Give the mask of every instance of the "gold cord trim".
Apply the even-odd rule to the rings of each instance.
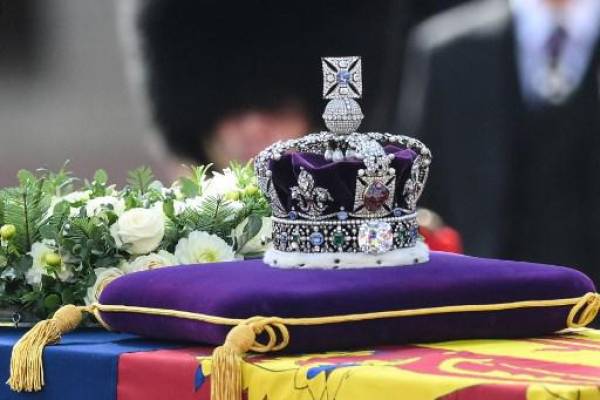
[[[600,294],[594,293],[588,293],[581,297],[545,300],[531,300],[512,302],[487,304],[443,306],[423,308],[387,311],[314,317],[295,318],[263,317],[258,316],[248,319],[228,318],[199,313],[167,309],[135,306],[94,304],[90,306],[94,313],[100,312],[133,313],[171,317],[215,324],[233,326],[250,322],[263,324],[267,320],[269,325],[274,323],[292,326],[301,326],[331,324],[392,318],[418,316],[449,313],[499,311],[526,308],[536,308],[574,305],[567,320],[567,327],[578,327],[587,325],[591,322],[600,309]]]

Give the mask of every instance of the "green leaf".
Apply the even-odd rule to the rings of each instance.
[[[61,303],[61,298],[58,294],[54,293],[49,293],[51,294],[46,295],[44,299],[44,306],[48,312],[50,312],[54,311],[60,307]]]
[[[257,235],[262,227],[262,218],[257,215],[250,215],[246,224],[240,236],[236,238],[236,250],[239,250],[243,248],[245,244]]]
[[[18,171],[17,176],[18,179],[21,186],[25,186],[37,180],[34,174],[32,172],[23,169]]]
[[[186,197],[189,198],[198,196],[200,192],[200,190],[197,184],[191,179],[187,177],[183,177],[179,179],[181,193]]]
[[[142,194],[146,193],[150,185],[154,181],[154,176],[150,168],[146,166],[142,166],[128,173],[127,183],[135,190]]]
[[[50,202],[49,196],[45,193],[44,188],[45,177],[37,178],[30,171],[21,170],[19,173],[20,186],[15,188],[8,188],[3,191],[4,197],[2,195],[4,224],[14,224],[18,231],[12,241],[17,247],[21,253],[25,253],[29,251],[32,243],[39,239],[39,227],[47,207]]]
[[[45,224],[45,225],[40,226],[39,230],[41,238],[44,239],[55,239],[56,236],[58,232],[55,226],[49,224]]]
[[[195,197],[201,195],[203,191],[203,187],[207,172],[209,171],[213,164],[206,164],[208,165],[194,166],[190,166],[186,167],[190,170],[190,177],[181,177],[178,181],[180,185],[180,189],[182,194],[186,197]]]
[[[5,223],[5,201],[6,195],[4,190],[0,190],[0,226],[4,225]]]
[[[237,181],[237,183],[240,188],[244,188],[251,184],[256,185],[256,178],[253,166],[253,161],[249,160],[246,164],[242,164],[238,162],[234,161],[229,164],[229,168],[230,168]]]
[[[61,201],[56,204],[55,205],[52,213],[54,217],[65,218],[69,216],[71,208],[71,204],[66,201]]]
[[[95,173],[94,176],[94,181],[99,184],[104,185],[108,182],[108,175],[106,171],[102,169],[98,169]]]
[[[174,203],[173,199],[166,199],[163,203],[163,211],[166,217],[170,219],[174,219],[175,218],[175,214]]]
[[[67,168],[69,161],[67,160],[58,172],[53,172],[46,169],[38,169],[37,171],[45,176],[44,191],[47,195],[60,197],[73,191],[73,185],[77,178],[73,177],[71,172]]]
[[[71,304],[75,303],[75,298],[72,289],[68,287],[66,287],[61,291],[62,304]]]

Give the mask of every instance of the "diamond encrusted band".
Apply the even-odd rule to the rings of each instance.
[[[414,246],[418,238],[418,227],[415,213],[397,217],[390,217],[365,221],[359,219],[314,221],[273,218],[273,247],[279,251],[312,253],[335,252],[361,252],[371,254],[378,254],[395,249],[405,248]]]

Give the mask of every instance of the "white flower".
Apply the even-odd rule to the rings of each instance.
[[[117,197],[111,196],[103,196],[101,197],[97,197],[89,200],[85,207],[88,216],[96,216],[102,211],[103,207],[111,206],[114,213],[118,216],[124,212],[125,208],[125,203],[123,199]]]
[[[233,192],[240,189],[236,178],[232,171],[228,168],[223,170],[223,173],[213,172],[212,178],[206,181],[204,185],[203,191],[203,195],[208,196],[223,196],[228,193]]]
[[[79,203],[88,201],[90,197],[90,191],[74,191],[60,198],[61,201],[65,201],[71,204]]]
[[[237,213],[237,212],[241,211],[244,207],[244,203],[242,201],[236,200],[234,201],[228,201],[227,204],[233,211]]]
[[[177,244],[175,250],[175,255],[181,264],[191,264],[230,261],[235,259],[235,255],[232,248],[224,240],[217,236],[203,231],[192,231],[187,238],[181,238]]]
[[[49,240],[44,242],[37,242],[32,244],[31,250],[28,254],[32,257],[32,266],[26,271],[26,279],[27,283],[33,286],[39,286],[41,283],[42,275],[50,275],[45,259],[47,254],[56,252]],[[58,268],[56,274],[59,280],[64,282],[70,279],[73,275],[71,269],[62,262],[59,269]]]
[[[157,248],[163,238],[165,227],[164,215],[162,211],[159,207],[154,207],[149,209],[139,208],[134,208],[124,212],[119,218],[111,227],[111,233],[118,247],[122,247],[126,245],[125,250],[132,254],[139,255],[149,253]]]
[[[75,204],[88,202],[91,192],[89,191],[75,191],[73,192],[61,197],[57,196],[52,197],[50,205],[47,211],[44,216],[44,219],[47,219],[54,215],[54,209],[57,204],[64,201],[70,204],[71,206],[69,214],[70,217],[75,217],[79,215],[80,206],[72,206]]]
[[[88,288],[86,297],[85,298],[85,302],[87,305],[98,302],[101,293],[104,288],[114,279],[124,275],[124,272],[119,268],[114,267],[106,268],[101,267],[94,270],[96,277],[96,281],[92,286]]]
[[[206,199],[206,197],[202,196],[198,196],[194,197],[188,198],[184,200],[174,200],[174,210],[176,216],[180,214],[187,209],[198,210]]]
[[[150,270],[170,266],[177,265],[178,261],[176,257],[172,254],[164,250],[161,250],[156,253],[151,253],[147,255],[139,256],[125,267],[125,272],[130,273],[139,271]]]
[[[265,250],[265,246],[272,233],[272,222],[270,217],[262,217],[261,221],[262,225],[258,233],[244,244],[237,252],[237,253],[241,255],[261,252]],[[235,228],[233,233],[234,237],[239,238],[242,234],[246,225],[250,219],[246,218],[239,224]]]

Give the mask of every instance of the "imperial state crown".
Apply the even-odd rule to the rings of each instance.
[[[423,143],[411,137],[375,132],[356,132],[364,116],[356,99],[362,96],[362,66],[360,57],[322,57],[323,81],[323,98],[328,100],[322,117],[329,131],[308,134],[300,138],[272,144],[260,153],[254,161],[260,187],[272,206],[273,214],[272,248],[265,253],[265,263],[278,267],[349,268],[404,265],[428,261],[428,248],[419,237],[416,216],[416,204],[424,188],[431,160],[431,153]]]

